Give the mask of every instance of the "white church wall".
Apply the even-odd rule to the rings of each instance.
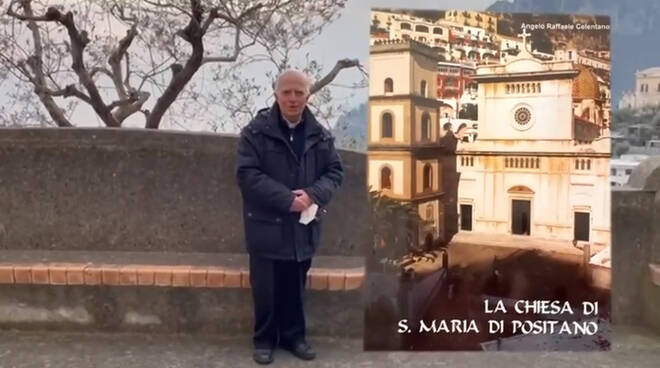
[[[609,165],[607,159],[592,159],[592,169],[589,174],[571,172],[572,163],[569,158],[541,158],[540,170],[505,171],[497,170],[484,171],[483,167],[467,168],[459,168],[461,175],[458,191],[458,204],[473,204],[474,232],[511,234],[512,199],[529,200],[531,204],[530,211],[530,236],[550,239],[573,240],[574,211],[589,211],[591,220],[590,227],[590,241],[608,244],[610,235],[610,222],[609,218],[610,202],[609,181],[605,179]],[[515,186],[523,186],[529,188],[534,194],[508,193]]]
[[[481,83],[479,87],[479,140],[550,140],[572,140],[572,88],[570,80],[556,82],[552,81],[541,81],[541,93],[516,93],[520,98],[511,98],[506,93],[506,83],[489,84]],[[528,126],[522,126],[515,121],[514,114],[519,107],[526,107],[531,113],[531,119]]]

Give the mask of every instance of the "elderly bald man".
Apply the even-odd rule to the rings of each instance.
[[[237,178],[242,196],[246,245],[250,260],[250,279],[253,296],[255,321],[253,339],[254,349],[253,358],[257,363],[266,364],[273,362],[273,351],[278,345],[302,359],[311,360],[317,355],[305,340],[305,319],[303,303],[307,274],[320,239],[321,223],[318,215],[310,222],[300,221],[302,211],[312,212],[318,207],[317,214],[327,206],[343,179],[343,169],[331,135],[315,118],[306,105],[310,95],[311,79],[299,70],[287,70],[279,75],[274,86],[275,103],[269,108],[260,110],[257,115],[241,132],[237,153]]]

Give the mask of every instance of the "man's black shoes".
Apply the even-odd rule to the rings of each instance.
[[[256,363],[266,365],[264,364],[269,364],[273,362],[273,350],[271,349],[255,349],[253,353],[253,358]]]
[[[291,345],[282,346],[284,349],[290,352],[297,357],[304,360],[312,360],[316,358],[316,352],[304,341],[300,341]]]

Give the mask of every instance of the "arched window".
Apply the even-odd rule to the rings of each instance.
[[[393,80],[390,78],[386,78],[384,82],[384,92],[387,93],[393,92]]]
[[[411,25],[408,23],[401,23],[400,26],[401,29],[404,30],[411,30]]]
[[[386,112],[382,115],[381,128],[381,138],[393,138],[393,118],[391,113]]]
[[[433,29],[433,33],[435,34],[439,34],[442,35],[443,33],[443,32],[442,28],[437,28],[437,27]]]
[[[432,176],[433,178],[432,172],[432,168],[430,164],[426,164],[423,169],[423,191],[430,190],[432,187]]]
[[[426,26],[421,25],[417,25],[415,28],[415,31],[418,32],[429,32],[429,28]]]
[[[381,190],[388,189],[386,190],[391,190],[392,188],[392,173],[390,168],[388,167],[383,167],[381,170]]]
[[[433,205],[429,204],[426,207],[426,216],[425,216],[427,220],[432,220],[434,219],[433,212]]]
[[[430,139],[431,131],[431,125],[430,118],[429,114],[425,112],[425,113],[422,114],[421,131],[421,136],[422,140],[428,140]]]
[[[428,97],[427,92],[427,82],[424,80],[423,79],[420,83],[420,92],[422,96],[427,97]]]

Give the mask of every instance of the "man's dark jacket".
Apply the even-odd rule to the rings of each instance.
[[[320,208],[324,208],[330,201],[343,179],[343,170],[340,158],[336,152],[331,134],[319,124],[306,106],[303,114],[305,142],[302,155],[298,159],[279,125],[281,117],[277,102],[270,109],[262,110],[241,132],[238,148],[236,173],[243,200],[243,212],[247,250],[252,255],[275,259],[302,261],[311,258],[319,245],[321,226],[319,220],[314,220],[307,225],[299,224],[300,212],[288,212],[295,196],[291,190],[303,189]]]

